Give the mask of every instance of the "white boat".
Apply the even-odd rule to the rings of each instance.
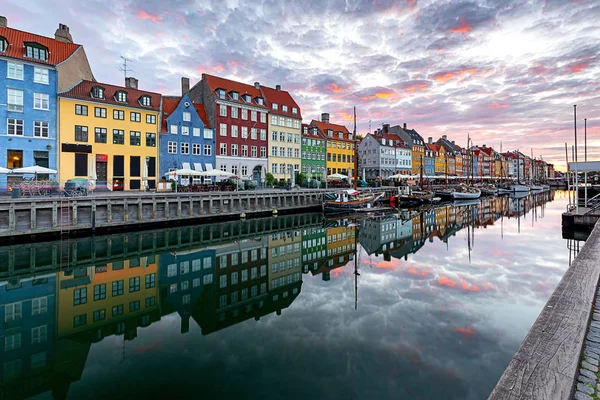
[[[529,187],[531,191],[543,191],[544,189],[545,188],[541,185],[533,184],[529,186]]]
[[[544,184],[540,185],[543,187],[543,190],[550,190],[550,185]]]
[[[324,202],[323,207],[325,212],[345,212],[362,208],[371,208],[376,201],[382,198],[385,194],[384,192],[376,193],[362,193],[356,190],[350,189],[335,193],[324,193]]]
[[[512,192],[529,192],[529,190],[530,190],[528,186],[520,184],[514,184],[509,187],[512,189]]]
[[[454,200],[464,200],[477,199],[481,196],[481,192],[479,189],[471,187],[464,185],[459,185],[457,189],[451,193]]]

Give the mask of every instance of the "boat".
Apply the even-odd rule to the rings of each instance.
[[[464,200],[477,199],[481,196],[481,192],[479,189],[462,184],[461,183],[452,193],[452,198],[455,200]]]
[[[543,188],[543,190],[550,190],[550,185],[546,184],[541,184],[541,185]]]
[[[481,191],[481,195],[494,195],[498,193],[498,190],[495,185],[491,184],[483,184],[475,187]]]
[[[529,192],[530,189],[529,186],[517,183],[510,185],[512,192]]]
[[[511,187],[511,185],[506,184],[502,184],[497,187],[497,194],[500,195],[509,194],[514,192]]]
[[[452,200],[455,189],[451,188],[447,188],[445,189],[436,190],[435,192],[435,196],[440,198],[442,200]]]
[[[385,192],[372,193],[366,192],[362,192],[352,189],[347,189],[334,193],[326,193],[324,196],[324,202],[323,207],[325,212],[345,212],[355,210],[361,208],[372,208],[374,203],[385,195]]]
[[[543,191],[544,189],[545,188],[541,185],[535,184],[531,184],[529,187],[530,190],[533,191]]]
[[[392,204],[409,206],[416,206],[431,203],[434,197],[434,193],[430,191],[414,190],[408,185],[398,186],[398,195],[390,197],[390,201]]]
[[[476,205],[478,205],[480,204],[480,200],[478,199],[468,199],[464,200],[456,200],[451,203],[453,206],[460,207]]]

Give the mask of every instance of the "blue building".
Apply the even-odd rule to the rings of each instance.
[[[423,170],[424,175],[429,176],[434,176],[435,174],[435,158],[432,150],[427,146],[425,146],[424,157],[424,172]]]
[[[182,168],[195,170],[201,172],[215,168],[215,141],[213,129],[208,126],[208,122],[203,104],[193,104],[185,91],[182,97],[163,97],[162,114],[163,123],[160,136],[159,147],[160,177],[173,170]],[[185,185],[189,183],[189,176],[177,176],[178,183]],[[200,177],[193,177],[193,183],[199,183],[203,181]]]
[[[57,170],[58,147],[57,142],[57,92],[73,85],[80,79],[94,79],[82,46],[73,43],[68,26],[60,24],[54,39],[21,31],[7,27],[7,19],[0,16],[0,166],[11,169],[37,165]],[[12,174],[0,176],[0,190],[6,190],[8,184],[16,184],[29,176]]]
[[[0,359],[2,363],[0,370],[0,382],[4,382],[3,389],[4,393],[22,392],[20,397],[26,397],[36,394],[34,386],[49,379],[31,379],[32,376],[51,376],[55,355],[56,309],[56,273],[46,275],[20,280],[0,282],[0,336],[3,340],[3,346],[0,346]],[[24,395],[23,386],[28,388],[27,395]],[[21,386],[21,390],[16,389]]]

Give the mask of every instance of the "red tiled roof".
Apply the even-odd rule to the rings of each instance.
[[[194,103],[194,106],[199,116],[203,122],[206,128],[210,129],[211,128],[207,117],[205,108],[203,104],[198,104]]]
[[[17,59],[49,65],[55,66],[63,62],[71,56],[80,46],[79,44],[67,43],[50,38],[6,27],[0,28],[0,36],[6,39],[8,43],[8,49],[4,52],[0,52],[0,56],[4,56]],[[25,42],[34,42],[44,46],[48,49],[48,61],[43,61],[31,58],[25,56]]]
[[[300,109],[298,105],[288,91],[280,90],[261,85],[261,90],[264,95],[267,105],[271,114],[281,115],[301,119]],[[288,108],[288,112],[284,112],[281,107],[285,104]],[[272,107],[272,103],[278,104],[278,108],[276,111]],[[294,106],[297,110],[296,114],[291,113]]]
[[[352,141],[352,139],[348,139],[348,134],[350,133],[345,126],[330,123],[326,123],[316,120],[312,120],[310,124],[316,126],[325,137],[329,140],[335,140]],[[333,138],[327,135],[327,130],[332,130],[334,134]],[[336,134],[339,132],[344,132],[344,138],[342,139]]]
[[[201,78],[205,79],[212,92],[216,96],[215,90],[220,89],[224,89],[229,95],[229,92],[234,91],[239,93],[239,100],[233,100],[228,96],[227,97],[228,101],[236,102],[242,104],[247,105],[250,104],[242,100],[242,95],[249,94],[252,96],[252,106],[266,108],[266,105],[260,106],[253,100],[258,97],[264,98],[259,89],[257,89],[253,86],[223,78],[203,73]]]
[[[304,124],[302,124],[302,136],[307,138],[318,139],[326,139],[317,129],[317,134],[316,137],[313,133],[313,131],[314,127],[310,125]],[[307,127],[308,129],[308,133],[304,134],[304,127]]]
[[[163,96],[162,101],[162,128],[161,132],[166,133],[168,132],[167,121],[167,117],[172,113],[173,113],[181,101],[181,97],[173,96]],[[206,114],[205,108],[202,104],[198,104],[194,103],[193,105],[200,118],[203,122],[206,128],[210,128]]]
[[[437,152],[439,152],[441,148],[441,146],[435,144],[431,144],[427,143],[427,148],[428,146],[430,150]]]
[[[490,156],[492,155],[493,149],[489,147],[483,148],[484,147],[480,147],[479,150],[480,150],[487,155]]]
[[[155,111],[160,111],[161,95],[157,93],[138,90],[138,89],[129,88],[107,84],[84,80],[72,88],[59,94],[62,97],[72,98],[120,106],[126,106]],[[104,88],[104,99],[95,98],[91,96],[91,89],[96,86]],[[122,103],[115,100],[115,95],[117,91],[125,91],[127,94],[127,103]],[[138,100],[145,95],[150,96],[151,100],[151,106],[142,106]]]

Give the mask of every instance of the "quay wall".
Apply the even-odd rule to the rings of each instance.
[[[489,397],[489,400],[511,399],[515,400],[536,399],[546,399],[550,400],[571,399],[576,381],[581,352],[591,315],[600,275],[600,225],[598,222],[577,257],[568,269],[543,309]]]

